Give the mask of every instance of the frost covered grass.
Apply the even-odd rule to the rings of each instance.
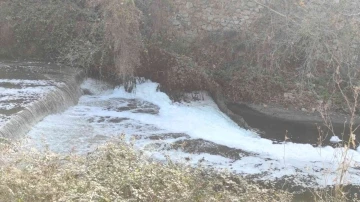
[[[40,153],[34,150],[30,151],[17,150],[16,147],[5,143],[1,145],[0,172],[0,201],[291,201],[291,195],[285,192],[259,188],[258,186],[248,183],[244,180],[226,173],[217,173],[200,167],[194,168],[168,161],[163,164],[149,159],[121,140],[117,140],[99,147],[96,151],[85,156],[79,156],[74,154],[62,155],[48,151]]]

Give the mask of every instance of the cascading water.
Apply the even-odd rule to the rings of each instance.
[[[12,63],[8,64],[0,64],[0,89],[3,89],[0,93],[0,109],[3,108],[3,111],[11,111],[12,108],[13,113],[2,114],[2,120],[0,123],[0,137],[8,139],[12,139],[20,137],[30,130],[32,126],[48,115],[62,111],[71,106],[76,104],[81,94],[80,84],[83,79],[83,73],[77,70],[68,68],[60,68],[56,66],[49,66],[39,63]],[[27,77],[31,79],[23,79]]]
[[[81,87],[90,93],[81,97],[78,105],[71,107],[63,113],[49,116],[38,124],[28,133],[29,139],[28,145],[43,149],[45,143],[46,147],[56,152],[74,152],[85,153],[93,151],[98,146],[124,133],[127,140],[135,139],[135,146],[156,159],[163,160],[168,154],[172,159],[195,164],[201,162],[201,164],[224,169],[260,180],[273,180],[286,179],[305,187],[322,186],[336,183],[337,170],[342,151],[342,148],[333,148],[329,146],[320,148],[307,144],[299,144],[293,143],[279,144],[260,137],[252,132],[241,128],[219,110],[214,102],[204,93],[204,100],[185,103],[172,103],[167,95],[157,91],[158,84],[148,81],[138,84],[135,93],[127,93],[123,87],[113,89],[104,87],[99,89],[103,85],[96,81],[87,79]],[[360,160],[360,154],[354,150],[348,150],[353,162],[349,171],[349,182],[353,184],[360,184],[360,172],[358,167]]]
[[[289,179],[305,187],[330,185],[336,183],[337,169],[343,148],[317,147],[307,144],[299,144],[293,143],[279,144],[263,138],[252,132],[241,128],[219,110],[216,105],[206,93],[202,93],[203,100],[184,103],[173,103],[166,94],[157,91],[158,84],[148,81],[138,84],[134,93],[127,93],[123,87],[111,88],[104,83],[90,79],[82,83],[83,77],[82,72],[72,69],[40,68],[41,64],[28,64],[23,68],[18,64],[19,71],[14,70],[14,66],[0,64],[0,136],[12,139],[24,134],[31,129],[27,134],[28,142],[23,145],[24,149],[36,146],[39,150],[44,149],[44,143],[52,150],[56,152],[78,152],[83,154],[94,150],[98,146],[124,133],[127,140],[135,139],[135,146],[154,158],[162,161],[168,154],[174,160],[185,161],[191,164],[201,164],[228,170],[262,180],[270,180]],[[352,161],[349,170],[349,183],[360,185],[360,153],[349,149],[348,154]],[[88,92],[81,98],[82,92]]]

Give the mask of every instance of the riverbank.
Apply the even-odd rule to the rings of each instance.
[[[226,172],[218,172],[204,168],[200,166],[195,168],[173,162],[169,159],[165,162],[158,162],[151,159],[137,151],[133,150],[131,146],[126,144],[120,139],[115,138],[95,151],[85,156],[79,156],[75,154],[67,154],[63,155],[50,152],[39,152],[32,150],[22,151],[15,147],[1,145],[0,150],[0,201],[24,201],[28,202],[49,201],[130,201],[134,200],[150,202],[161,201],[197,201],[202,202],[215,201],[282,201],[280,202],[291,201],[291,194],[279,190],[267,189],[248,182],[242,178]]]

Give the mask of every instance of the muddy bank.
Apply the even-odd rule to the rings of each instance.
[[[334,133],[329,130],[324,124],[324,122],[318,112],[311,113],[290,109],[286,109],[278,107],[267,107],[251,104],[246,104],[230,103],[228,106],[233,112],[242,116],[249,125],[249,126],[261,130],[260,135],[264,138],[270,139],[276,142],[283,142],[285,139],[285,134],[289,138],[287,141],[298,143],[302,143],[314,145],[328,145],[337,146],[329,141],[330,139],[335,133],[340,139],[347,140],[349,132],[348,127],[343,123],[350,118],[348,118],[344,115],[333,113],[331,115],[332,122]],[[356,120],[357,126],[360,122],[359,117]],[[360,134],[359,130],[354,133],[358,136]]]

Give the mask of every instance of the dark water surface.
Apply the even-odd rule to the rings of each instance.
[[[310,144],[314,146],[320,145],[327,146],[325,145],[338,146],[330,142],[330,139],[333,135],[333,133],[327,129],[321,121],[300,121],[288,120],[275,117],[260,112],[249,107],[244,104],[231,104],[227,106],[236,114],[242,115],[245,120],[251,127],[259,129],[265,133],[260,135],[264,138],[272,140],[276,142],[283,142],[285,139],[285,135],[290,139],[286,140],[295,143]],[[344,127],[344,123],[332,123],[334,132],[340,139],[344,140],[348,140],[349,136],[349,132],[348,127]],[[359,137],[360,132],[358,130],[354,133]],[[360,143],[356,142],[357,146]],[[319,132],[321,129],[323,132]],[[319,139],[321,138],[321,144]]]
[[[321,137],[323,146],[329,145],[334,147],[342,145],[329,142],[333,133],[327,129],[321,121],[298,121],[282,119],[280,118],[271,116],[253,109],[244,104],[231,104],[227,106],[235,113],[241,115],[250,126],[259,129],[265,133],[260,136],[277,142],[283,142],[286,134],[290,141],[295,143],[310,144],[315,146],[319,145],[319,128],[323,130]],[[291,186],[287,187],[285,182],[279,182],[274,186],[280,189],[289,189],[294,195],[293,201],[300,201],[305,202],[312,201],[316,201],[314,197],[315,191],[310,189],[306,190],[301,189],[298,193],[295,188]],[[340,123],[332,123],[335,134],[339,136],[339,138],[347,140],[349,136],[349,129]],[[356,195],[360,195],[360,187],[356,185],[348,185],[344,187],[345,192],[348,193],[348,198],[351,199]],[[322,190],[332,196],[332,190],[330,186]],[[359,138],[359,129],[355,133]],[[356,141],[357,146],[360,144]]]

